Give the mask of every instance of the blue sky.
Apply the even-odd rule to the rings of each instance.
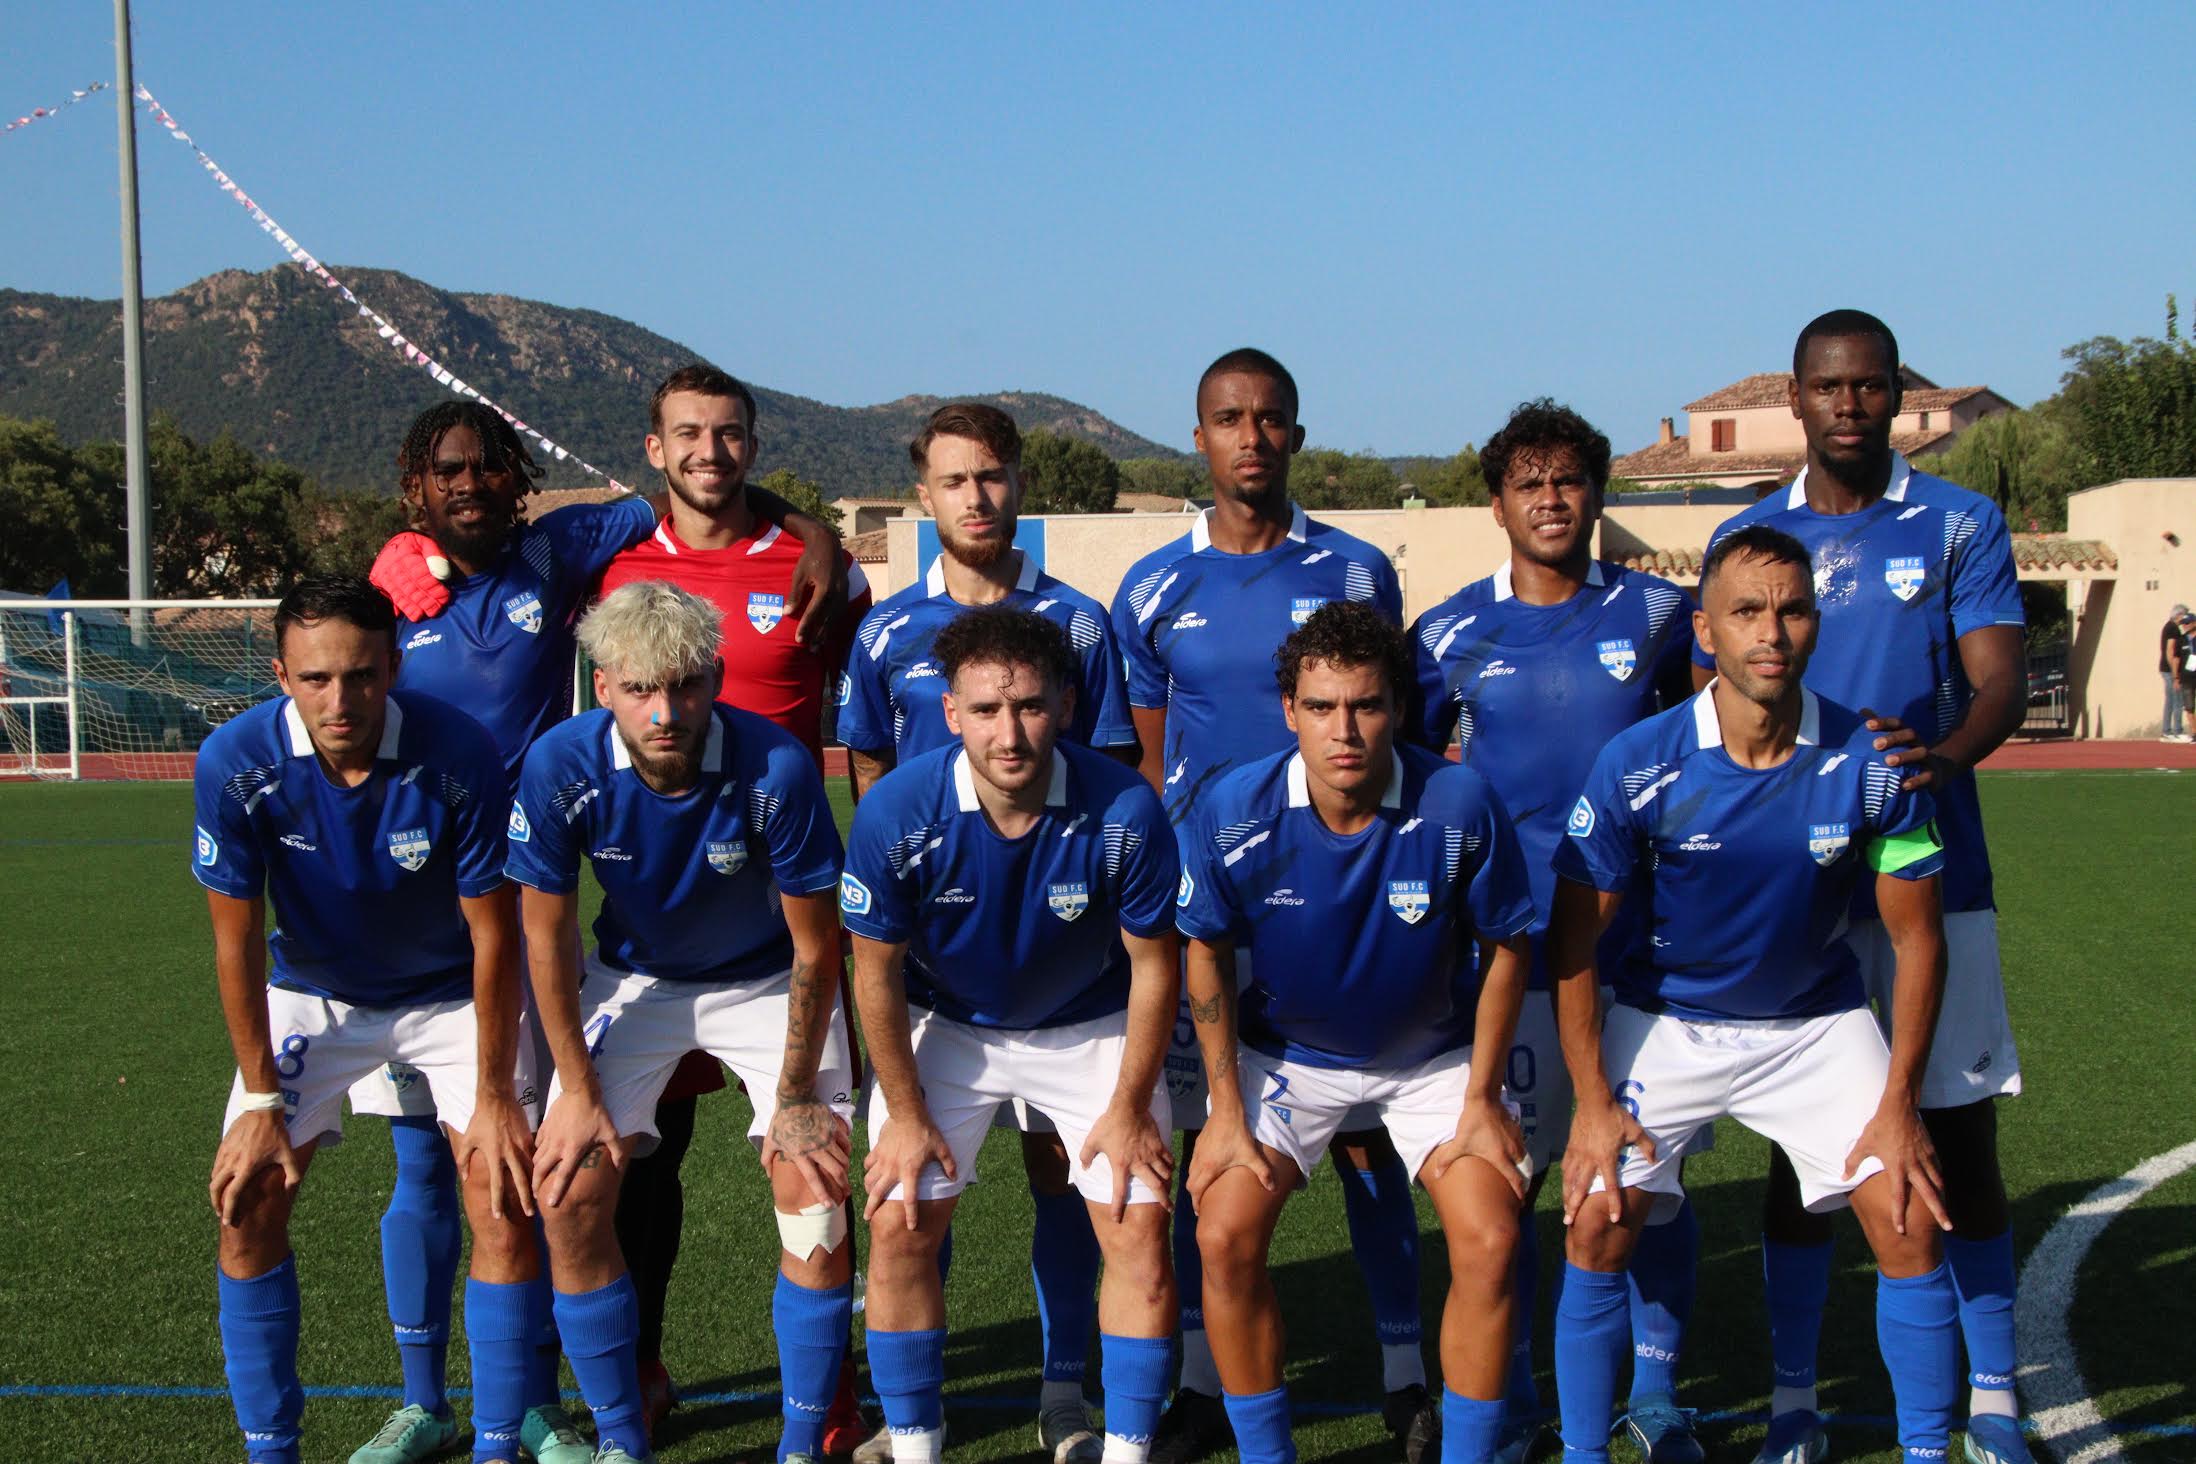
[[[842,404],[1009,388],[1055,391],[1187,449],[1195,375],[1219,351],[1246,342],[1272,349],[1298,374],[1313,442],[1394,453],[1446,451],[1486,437],[1522,396],[1567,398],[1627,450],[1653,439],[1657,418],[1743,373],[1780,368],[1798,326],[1824,307],[1859,304],[1892,322],[1910,363],[1944,384],[1987,383],[2023,404],[2056,389],[2063,346],[2097,334],[2159,334],[2167,290],[2196,306],[2192,7],[1293,7],[1253,6],[750,7],[553,4],[278,6],[214,0],[137,0],[137,75],[272,214],[327,263],[395,267],[445,288],[504,292],[627,316],[764,385]],[[114,108],[98,100],[0,139],[0,286],[94,296],[118,293]],[[283,256],[156,125],[139,127],[146,291],[160,294],[219,268],[268,269]],[[113,71],[107,6],[0,0],[0,110],[10,118]],[[525,416],[524,382],[477,383]]]

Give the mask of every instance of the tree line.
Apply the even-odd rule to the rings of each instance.
[[[2121,478],[2196,476],[2196,346],[2181,335],[2175,298],[2168,296],[2164,339],[2099,337],[2068,347],[2060,393],[2034,406],[1982,419],[1945,452],[1922,459],[1919,466],[2001,502],[2014,531],[2064,529],[2068,493]],[[200,441],[161,413],[147,426],[154,595],[165,598],[259,597],[274,594],[306,572],[363,572],[384,539],[405,525],[402,504],[384,492],[326,489],[295,467],[255,454],[227,432]],[[67,443],[51,423],[0,416],[0,589],[39,593],[65,579],[79,597],[120,597],[127,589],[123,449],[117,441]],[[1024,435],[1025,513],[1109,513],[1123,492],[1196,499],[1210,491],[1198,459],[1113,458],[1095,445],[1039,428]],[[1290,494],[1308,509],[1393,508],[1409,494],[1437,506],[1485,504],[1489,494],[1476,450],[1469,445],[1452,456],[1406,459],[1309,447],[1290,464]],[[786,468],[756,481],[833,523],[838,517],[822,486]]]

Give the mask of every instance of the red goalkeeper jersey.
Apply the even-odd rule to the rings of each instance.
[[[801,740],[821,762],[821,715],[825,697],[842,666],[853,628],[871,605],[871,591],[859,566],[841,550],[848,576],[848,605],[826,645],[814,650],[801,647],[795,638],[796,622],[788,610],[793,574],[803,546],[775,524],[757,519],[754,534],[719,549],[697,549],[681,541],[667,518],[658,524],[653,536],[617,554],[604,572],[599,592],[605,595],[627,583],[664,579],[713,602],[725,616],[721,652],[725,669],[719,700],[765,717]]]

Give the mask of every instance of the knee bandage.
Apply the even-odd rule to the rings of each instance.
[[[818,1204],[805,1207],[798,1213],[774,1212],[780,1234],[782,1248],[788,1253],[804,1261],[813,1259],[818,1249],[828,1252],[837,1248],[848,1233],[845,1205]]]

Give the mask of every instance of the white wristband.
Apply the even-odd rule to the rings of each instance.
[[[235,1103],[239,1113],[246,1113],[281,1110],[286,1105],[282,1092],[259,1093],[246,1090],[242,1093]]]

